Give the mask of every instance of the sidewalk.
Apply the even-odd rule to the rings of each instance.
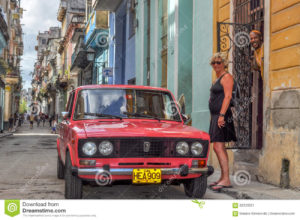
[[[233,188],[229,188],[223,189],[222,188],[221,193],[224,193],[236,199],[282,199],[286,200],[295,199],[300,199],[300,188],[297,190],[288,189],[284,189],[279,187],[268,184],[260,183],[256,181],[252,180],[245,180],[245,185],[241,185],[243,184],[237,180],[234,176],[230,176],[231,181]],[[214,174],[209,177],[208,178],[208,185],[218,180],[218,179],[220,175],[220,171],[215,171]]]
[[[30,125],[29,121],[25,121],[20,127],[15,126],[11,132],[5,131],[3,132],[5,133],[0,134],[0,138],[12,135],[28,134],[29,135],[35,134],[36,135],[54,135],[56,134],[51,134],[51,129],[49,126],[49,122],[46,122],[44,127],[43,128],[43,123],[41,122],[39,127],[37,127],[37,123],[35,122],[33,126],[33,129],[30,129]]]
[[[17,127],[17,122],[16,124],[13,128],[11,132],[5,130],[5,131],[2,132],[4,133],[0,133],[0,138],[8,136],[13,135],[13,133],[17,131],[18,125]]]

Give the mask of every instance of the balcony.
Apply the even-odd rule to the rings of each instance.
[[[64,0],[62,0],[60,3],[57,16],[57,20],[61,22],[62,22],[65,16],[67,9],[67,2]]]
[[[71,62],[71,66],[70,70],[72,71],[76,70],[75,71],[79,68],[80,69],[84,69],[88,64],[89,63],[87,59],[87,52],[84,48],[83,40],[83,36],[81,36],[72,55]]]
[[[18,84],[19,82],[20,76],[15,73],[7,73],[5,78],[5,82],[8,84]]]
[[[122,1],[123,0],[93,0],[92,3],[92,5],[95,10],[108,11],[114,11],[112,12],[116,11],[116,10]]]

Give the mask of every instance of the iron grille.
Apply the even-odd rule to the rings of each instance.
[[[236,130],[237,142],[229,148],[245,149],[253,147],[258,149],[260,145],[256,140],[255,144],[252,137],[253,133],[257,128],[253,128],[253,119],[252,121],[253,113],[253,99],[256,98],[252,93],[252,87],[257,86],[257,82],[252,81],[254,72],[251,68],[251,62],[253,59],[253,53],[250,46],[250,39],[249,34],[252,29],[260,30],[263,35],[264,0],[234,0],[234,23],[226,23],[218,22],[217,27],[217,48],[219,52],[224,52],[228,54],[229,61],[233,75],[241,90],[239,104],[239,108],[233,112],[233,118]]]

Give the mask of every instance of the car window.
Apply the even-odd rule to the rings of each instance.
[[[102,117],[110,117],[115,116],[123,118],[147,118],[181,121],[181,119],[171,95],[166,92],[152,90],[124,89],[87,89],[85,90],[81,90],[78,95],[74,117],[74,120],[92,119]]]
[[[69,114],[70,117],[72,113],[72,109],[74,101],[74,96],[75,92],[72,92],[69,97],[69,98],[66,110]]]

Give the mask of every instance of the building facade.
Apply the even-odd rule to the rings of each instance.
[[[250,172],[252,179],[285,187],[299,187],[300,157],[298,112],[299,114],[299,37],[299,0],[287,1],[255,0],[225,0],[203,1],[191,0],[185,1],[177,0],[137,1],[135,3],[136,17],[136,84],[169,88],[180,102],[183,112],[190,115],[192,119],[192,126],[208,131],[210,114],[208,108],[209,90],[212,82],[216,77],[209,64],[211,55],[216,52],[226,52],[230,63],[228,70],[240,84],[242,96],[240,106],[242,110],[235,115],[236,132],[238,137],[238,142],[226,144],[232,174],[239,170]],[[259,31],[263,34],[264,48],[264,70],[262,75],[251,67],[254,58],[253,51],[251,47],[249,33],[254,29]],[[213,152],[210,156],[210,163],[218,169],[219,163]],[[241,36],[246,36],[246,45],[241,45]]]
[[[194,126],[203,130],[208,131],[209,121],[208,100],[211,81],[211,69],[209,65],[209,60],[212,54],[212,38],[213,28],[212,21],[213,5],[211,1],[175,0],[162,0],[158,1],[135,1],[137,18],[136,39],[136,84],[141,85],[149,85],[167,88],[172,91],[176,99],[180,100],[183,112],[191,116],[193,125]]]
[[[291,1],[251,0],[242,1],[214,0],[214,52],[220,51],[227,52],[229,57],[233,64],[230,69],[236,77],[245,79],[241,84],[248,89],[248,98],[252,97],[251,102],[247,102],[245,114],[236,120],[244,120],[244,125],[237,132],[244,131],[238,135],[248,141],[244,148],[240,147],[233,150],[228,150],[232,172],[243,170],[248,171],[255,180],[285,187],[299,188],[300,184],[300,151],[299,132],[300,127],[299,118],[300,106],[299,102],[300,46],[300,41],[298,37],[300,33],[299,25],[300,21],[300,0]],[[254,29],[261,31],[263,35],[264,47],[264,68],[262,80],[263,84],[260,92],[257,73],[251,69],[246,68],[253,51],[249,50],[250,46],[245,49],[237,49],[236,43],[234,52],[229,50],[231,39],[235,40],[237,35],[241,30],[248,32]],[[238,59],[238,55],[242,50],[248,59]],[[217,168],[218,162],[212,153],[211,161]],[[243,71],[238,72],[236,66],[240,67]],[[230,40],[223,44],[226,38]],[[262,113],[257,109],[262,108]]]
[[[61,59],[60,63],[58,67],[58,75],[56,83],[58,91],[56,98],[56,115],[60,115],[62,111],[64,111],[67,103],[68,95],[68,91],[72,90],[77,84],[77,77],[76,73],[71,76],[72,56],[74,52],[75,46],[72,41],[72,38],[77,28],[80,28],[82,23],[84,19],[86,6],[86,0],[61,0],[57,16],[57,20],[61,22],[61,40],[59,43],[58,52],[60,55]]]
[[[0,61],[0,131],[8,129],[8,120],[11,114],[18,112],[19,106],[20,97],[20,93],[22,88],[22,80],[20,74],[20,61],[23,54],[23,48],[22,29],[20,21],[21,17],[22,19],[23,10],[20,6],[20,0],[15,1],[9,0],[2,0],[0,3],[1,10],[0,23],[0,52],[1,56]]]

